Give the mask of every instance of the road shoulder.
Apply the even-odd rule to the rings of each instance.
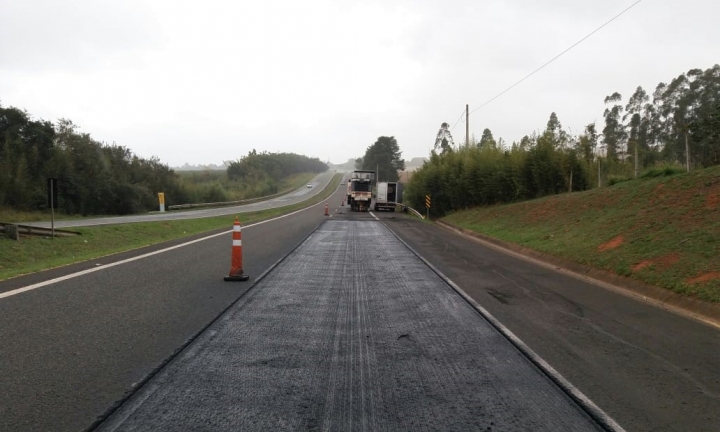
[[[466,237],[500,251],[588,282],[605,289],[628,296],[682,316],[697,320],[720,329],[720,303],[710,303],[676,293],[667,289],[651,285],[623,276],[541,252],[466,229],[441,221],[435,223],[445,229]]]

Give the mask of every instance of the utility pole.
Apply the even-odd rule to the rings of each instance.
[[[469,147],[469,106],[470,105],[466,104],[466,147]]]

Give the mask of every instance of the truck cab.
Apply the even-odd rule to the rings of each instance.
[[[347,202],[352,211],[369,211],[372,204],[372,193],[375,177],[375,171],[357,170],[351,173],[347,182]]]

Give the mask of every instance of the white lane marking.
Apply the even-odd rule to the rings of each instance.
[[[374,219],[379,221],[380,220],[373,212],[369,212],[369,213]]]
[[[598,417],[593,419],[598,422],[604,422],[603,426],[614,432],[626,432],[623,428],[611,417],[548,363],[536,353],[507,327],[503,324],[458,285],[414,249],[397,234],[383,223],[388,230],[418,258],[422,261],[473,307],[482,316],[522,352],[564,390],[568,393],[587,411]]]
[[[543,369],[549,374],[564,385],[566,390],[592,410],[596,415],[600,416],[613,431],[618,432],[626,432],[618,423],[588,397],[563,376],[504,325],[487,310],[484,308],[461,288],[426,260],[422,258],[433,269],[459,294],[489,321],[502,333],[519,347]]]
[[[0,299],[13,296],[25,292],[33,290],[77,277],[130,262],[146,258],[155,255],[166,252],[209,239],[233,232],[229,230],[223,232],[187,242],[156,251],[97,267],[92,268],[53,279],[41,282],[6,292],[0,293]],[[288,217],[311,208],[322,204],[321,202],[302,209],[275,218],[257,222],[243,227],[247,228],[259,225]]]

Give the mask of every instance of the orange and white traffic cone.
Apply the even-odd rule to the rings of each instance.
[[[250,277],[243,272],[242,253],[242,240],[241,225],[237,216],[236,217],[233,227],[233,231],[231,267],[229,275],[224,278],[225,281],[247,281]]]
[[[327,202],[325,205],[325,211],[324,216],[329,216],[329,208]]]

